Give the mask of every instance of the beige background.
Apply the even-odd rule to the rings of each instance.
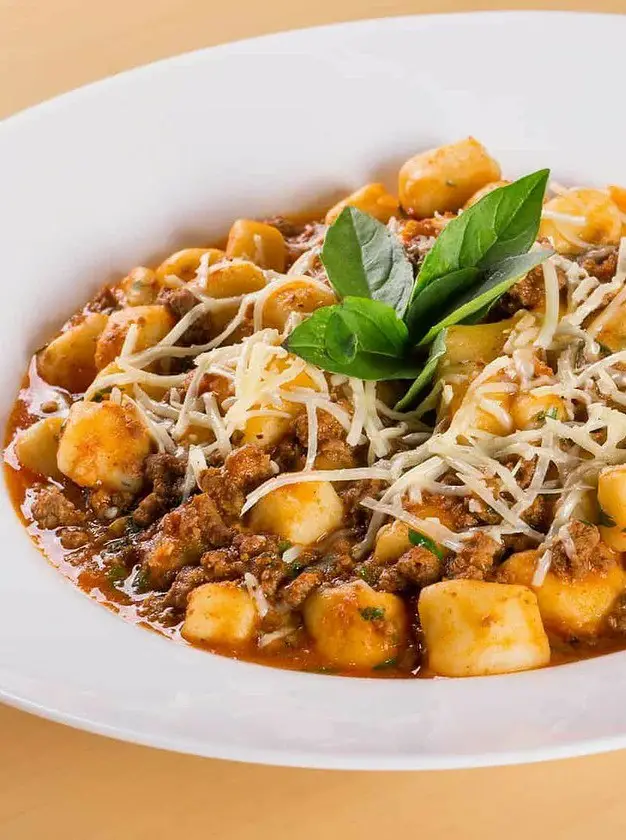
[[[591,836],[609,840],[626,835],[626,753],[524,767],[435,773],[368,774],[276,769],[205,760],[136,747],[65,728],[7,708],[0,708],[0,840],[19,840],[62,837],[68,840],[135,840],[186,837],[227,840],[313,839],[370,840],[392,836],[467,840],[520,840],[530,834],[539,840],[586,840]],[[496,3],[453,0],[316,0],[312,4],[277,0],[21,0],[0,0],[0,117],[58,93],[115,72],[182,51],[267,32],[336,21],[395,14],[492,8]],[[626,0],[582,0],[547,4],[508,1],[506,8],[549,8],[626,12]]]

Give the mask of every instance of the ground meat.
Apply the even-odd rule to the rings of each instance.
[[[550,569],[553,573],[566,580],[574,580],[583,578],[590,573],[605,573],[615,562],[614,555],[610,548],[601,541],[599,530],[595,525],[585,523],[578,519],[568,524],[567,528],[573,545],[573,550],[570,555],[565,544],[560,539],[552,549],[552,557]]]
[[[433,552],[423,546],[417,546],[408,550],[392,565],[387,567],[383,570],[375,588],[390,592],[399,592],[416,587],[424,587],[436,582],[441,578],[442,570],[442,560]]]
[[[155,588],[164,588],[173,580],[175,573],[184,566],[197,564],[206,549],[228,545],[232,540],[234,531],[225,524],[215,502],[209,495],[201,493],[163,517],[151,539],[140,549],[143,557],[142,569],[149,583]]]
[[[531,505],[521,514],[521,518],[531,527],[542,533],[547,532],[554,518],[555,497],[548,495],[538,495]]]
[[[306,226],[304,223],[300,223],[283,216],[277,215],[263,220],[264,223],[277,228],[283,236],[285,238],[293,239],[301,236]]]
[[[480,515],[472,511],[469,505],[470,497],[463,497],[441,494],[434,494],[426,491],[422,495],[422,503],[413,505],[409,503],[405,505],[409,511],[422,518],[429,517],[436,517],[445,525],[452,530],[459,531],[475,526],[481,523]],[[491,515],[490,511],[485,508],[485,515]]]
[[[331,440],[340,440],[345,438],[345,430],[338,420],[326,411],[318,410],[317,414],[318,432],[317,436],[318,444],[321,444]],[[293,422],[293,429],[296,437],[302,446],[306,447],[308,444],[308,422],[306,412],[297,416]]]
[[[165,289],[160,292],[156,302],[164,305],[178,321],[200,302],[189,289],[183,287],[174,289]],[[184,345],[205,344],[213,335],[211,315],[207,312],[199,317],[182,335],[178,343]]]
[[[105,286],[89,302],[86,308],[91,312],[98,312],[108,314],[118,308],[118,301],[115,292],[111,287]]]
[[[607,253],[607,249],[599,249],[594,252],[590,252],[582,256],[579,260],[580,265],[591,275],[594,276],[602,282],[607,282],[613,278],[617,269],[617,250],[614,249]]]
[[[432,218],[420,220],[408,220],[403,223],[399,237],[403,245],[408,258],[417,269],[420,266],[442,228],[441,220]]]
[[[322,569],[316,568],[303,572],[283,589],[281,594],[285,603],[292,608],[297,608],[301,606],[309,595],[321,585],[324,581],[324,574]]]
[[[32,506],[31,512],[34,519],[42,529],[51,530],[61,526],[71,526],[80,525],[85,522],[85,514],[76,507],[63,493],[58,487],[44,487],[39,492]]]
[[[317,456],[316,467],[320,469],[328,469],[332,470],[343,469],[349,469],[357,466],[357,461],[353,447],[350,447],[344,440],[329,440],[319,446]]]
[[[271,455],[272,460],[278,465],[280,472],[290,472],[299,471],[304,468],[305,458],[305,453],[295,436],[285,435],[272,450]]]
[[[146,527],[154,522],[168,510],[180,502],[186,467],[182,461],[171,454],[161,453],[148,456],[145,465],[145,480],[151,487],[151,492],[141,501],[133,512],[132,517],[134,522],[141,527]]]
[[[278,547],[280,542],[279,538],[273,535],[261,534],[239,534],[235,536],[232,544],[232,548],[241,560],[248,561],[261,555],[266,555],[271,554],[278,557]]]
[[[261,448],[253,444],[248,444],[236,450],[225,459],[224,468],[228,479],[232,481],[235,486],[248,492],[274,475],[269,455]]]
[[[90,536],[88,532],[82,529],[73,527],[67,527],[61,529],[59,533],[59,539],[63,547],[67,550],[72,550],[85,546],[90,540]]]
[[[494,316],[495,320],[502,316],[511,316],[523,309],[534,310],[545,306],[545,286],[542,266],[537,266],[502,296],[494,310]],[[566,274],[558,267],[557,272],[560,290],[566,286]]]
[[[217,402],[221,405],[223,401],[234,394],[232,382],[227,378],[218,374],[207,374],[202,375],[198,387],[198,396],[207,393],[212,393],[216,398]],[[183,385],[183,390],[186,392],[194,375],[195,371],[191,371],[188,375]]]
[[[106,490],[103,488],[93,489],[89,494],[89,506],[99,520],[103,522],[110,522],[118,517],[120,513],[128,509],[134,501],[134,494],[128,493],[117,493]]]
[[[445,578],[461,578],[479,580],[485,580],[493,570],[495,563],[501,553],[501,547],[490,537],[482,533],[477,533],[469,539],[459,553],[446,558],[443,569]]]
[[[370,516],[370,512],[360,505],[361,500],[369,496],[376,498],[381,489],[385,486],[380,480],[363,480],[351,483],[347,483],[342,487],[338,487],[338,492],[342,500],[344,508],[344,520],[347,527],[356,527],[361,526],[366,523]]]
[[[164,607],[169,607],[181,611],[185,610],[190,592],[207,581],[205,570],[201,567],[195,566],[184,566],[177,574],[163,602]]]
[[[287,250],[287,266],[289,267],[303,253],[316,245],[321,244],[324,236],[325,226],[316,222],[312,222],[304,225],[297,233],[290,235],[284,233]]]
[[[607,629],[613,634],[621,636],[626,636],[626,594],[622,594],[616,599],[606,620]]]
[[[356,465],[355,450],[345,442],[345,429],[333,416],[324,411],[317,410],[318,430],[317,439],[318,445],[316,466],[321,469],[332,469],[351,468]],[[280,454],[292,463],[291,469],[303,468],[302,462],[308,446],[308,422],[306,414],[300,414],[293,420],[291,433],[284,441],[286,448]]]
[[[207,580],[212,581],[233,580],[243,576],[248,569],[247,562],[240,560],[238,555],[229,548],[223,548],[209,551],[203,554],[200,561],[205,573]]]
[[[273,475],[269,454],[256,445],[248,444],[236,450],[227,457],[223,467],[206,469],[202,474],[199,481],[201,489],[213,499],[221,515],[228,521],[234,521],[239,519],[246,495],[251,490]]]

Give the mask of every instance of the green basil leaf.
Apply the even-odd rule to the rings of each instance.
[[[422,366],[408,356],[409,344],[407,327],[391,307],[377,301],[364,298],[347,297],[341,304],[318,309],[289,335],[284,344],[287,350],[327,371],[375,381],[386,379],[413,379]]]
[[[447,224],[423,262],[414,285],[408,312],[409,324],[413,327],[413,307],[425,288],[438,279],[467,268],[489,269],[505,258],[525,253],[535,241],[539,227],[543,199],[550,170],[541,170],[504,187],[494,190]]]
[[[413,284],[413,269],[400,243],[387,227],[369,215],[353,207],[346,207],[327,231],[321,253],[321,258],[327,272],[330,283],[340,298],[351,296],[373,299],[389,305],[402,317],[406,309]]]
[[[419,346],[429,344],[443,329],[458,323],[464,322],[476,313],[491,305],[503,294],[529,272],[533,268],[540,264],[554,252],[546,250],[538,250],[529,253],[508,258],[503,260],[485,273],[482,280],[457,299],[444,317],[430,329],[420,341]]]
[[[481,276],[480,270],[476,268],[468,268],[456,271],[452,273],[436,279],[427,286],[423,290],[411,306],[411,323],[412,335],[419,337],[427,332],[433,324],[445,316],[451,306],[458,298],[459,293],[474,286]]]
[[[431,345],[428,357],[422,370],[411,386],[408,391],[395,406],[395,411],[405,411],[414,403],[419,393],[434,378],[439,360],[446,353],[446,341],[447,331],[444,329],[438,333],[435,339]]]

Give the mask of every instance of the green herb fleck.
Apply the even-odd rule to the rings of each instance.
[[[357,573],[361,579],[370,584],[375,583],[376,577],[372,569],[365,566],[361,566],[357,571]]]
[[[278,552],[282,555],[285,551],[292,547],[292,543],[288,540],[284,539],[279,541],[277,548]]]
[[[98,403],[103,401],[105,397],[109,395],[112,391],[112,387],[106,387],[96,392],[92,397],[92,401]]]
[[[393,657],[385,660],[381,662],[374,666],[373,665],[373,670],[377,671],[386,669],[394,667],[397,665],[397,657]]]
[[[533,419],[537,422],[544,422],[548,418],[556,420],[558,419],[558,409],[555,405],[552,408],[538,412]]]
[[[128,571],[126,567],[120,564],[116,564],[109,567],[106,574],[109,581],[114,585],[121,582],[126,579],[128,575]]]
[[[444,554],[441,548],[430,538],[414,530],[409,530],[409,541],[413,546],[424,547],[440,559],[443,559]]]
[[[382,620],[385,616],[385,608],[367,606],[359,611],[363,619],[367,621]]]
[[[601,508],[599,508],[599,516],[598,521],[600,525],[606,527],[611,528],[616,526],[616,521],[608,514]]]
[[[141,593],[145,592],[150,589],[150,583],[148,575],[146,571],[140,568],[136,573],[133,580],[133,587],[137,592]]]

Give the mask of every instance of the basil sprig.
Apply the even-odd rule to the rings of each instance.
[[[326,269],[329,281],[340,298],[349,296],[373,299],[391,306],[402,319],[408,304],[413,284],[413,270],[399,241],[387,227],[372,217],[353,207],[346,207],[327,231],[321,253],[321,259]]]
[[[416,277],[400,243],[384,224],[353,207],[346,207],[327,231],[321,255],[330,282],[342,302],[316,311],[290,334],[285,343],[288,350],[328,371],[368,380],[414,379],[412,386],[397,406],[407,408],[435,374],[438,363],[445,352],[445,329],[457,323],[475,323],[482,319],[500,296],[552,253],[546,250],[529,250],[536,240],[549,170],[541,170],[504,187],[496,189],[447,224],[426,257]],[[431,347],[426,359],[421,348]]]
[[[289,335],[285,343],[286,348],[307,361],[333,373],[339,373],[366,380],[397,379],[413,378],[419,374],[422,365],[418,360],[411,358],[408,328],[390,306],[367,298],[347,297],[341,304],[318,309]]]

